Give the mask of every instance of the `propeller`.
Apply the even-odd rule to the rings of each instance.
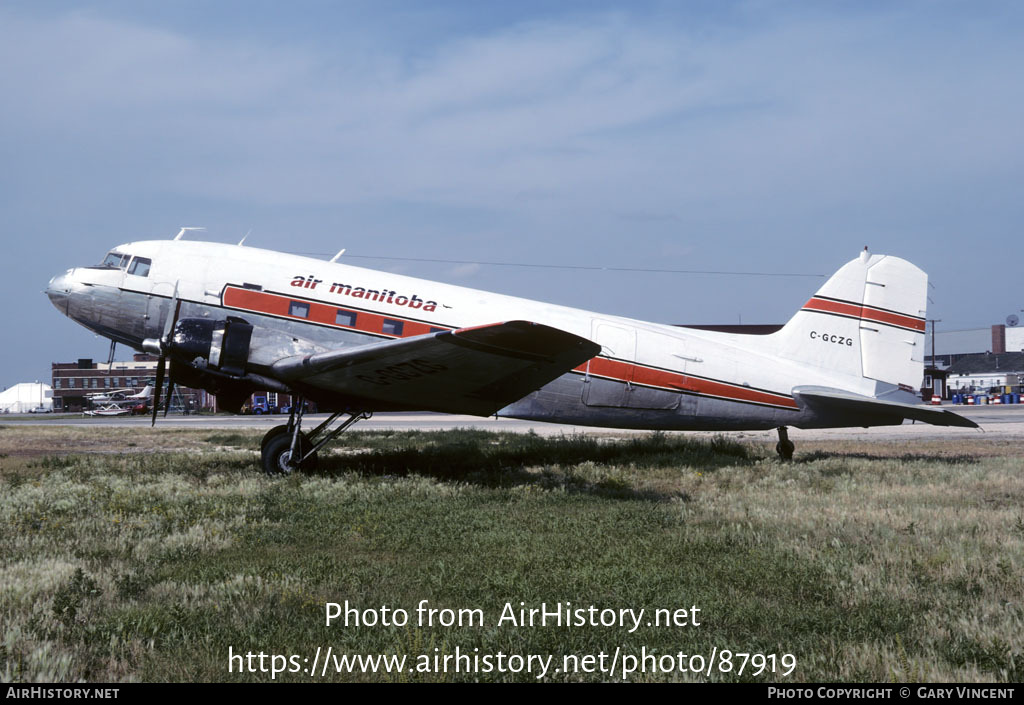
[[[171,301],[173,313],[166,318],[163,334],[159,340],[159,355],[156,379],[152,408],[152,419],[151,426],[155,426],[167,364],[167,357],[173,337],[174,331],[180,312],[181,303],[178,297],[178,286],[177,281]],[[171,374],[168,384],[168,393],[164,414],[165,418],[169,408],[174,382],[172,366]]]

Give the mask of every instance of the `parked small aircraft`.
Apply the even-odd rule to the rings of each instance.
[[[137,393],[128,393],[134,390],[130,388],[117,389],[86,395],[86,399],[92,403],[118,403],[126,401],[148,401],[153,395],[153,385],[147,385],[143,390]]]
[[[314,465],[318,450],[348,427],[376,411],[421,410],[619,428],[675,430],[779,429],[779,455],[793,456],[786,429],[892,425],[911,419],[939,425],[973,427],[977,424],[952,412],[919,405],[915,390],[922,382],[927,276],[907,260],[864,252],[833,275],[781,330],[768,335],[725,333],[633,320],[250,247],[184,240],[134,242],[114,247],[99,265],[74,268],[51,279],[46,292],[60,312],[108,339],[159,355],[153,412],[154,423],[168,361],[171,382],[214,392],[222,408],[237,411],[255,390],[271,390],[297,396],[288,423],[270,430],[262,441],[262,466],[271,475]],[[302,431],[303,400],[311,400],[332,416],[307,434]]]
[[[126,408],[114,403],[109,404],[104,404],[97,408],[87,410],[83,412],[85,415],[94,416],[116,416],[130,414],[132,410],[130,408]]]

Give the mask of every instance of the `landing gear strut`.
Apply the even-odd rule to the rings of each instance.
[[[297,396],[287,424],[274,427],[266,433],[261,443],[261,465],[267,475],[287,475],[298,469],[307,470],[314,470],[317,466],[319,450],[359,420],[371,418],[372,412],[350,411],[337,412],[307,434],[302,432],[301,427],[304,412],[305,400]],[[343,415],[348,415],[347,419],[330,431],[331,424]]]
[[[794,443],[789,440],[787,427],[781,426],[777,428],[779,440],[776,446],[776,450],[782,460],[791,460],[795,449]]]

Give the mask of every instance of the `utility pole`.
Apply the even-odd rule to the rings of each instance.
[[[931,336],[932,358],[932,365],[933,369],[936,368],[936,364],[935,359],[936,359],[935,338],[935,323],[943,321],[941,319],[928,319],[928,322],[931,323]]]

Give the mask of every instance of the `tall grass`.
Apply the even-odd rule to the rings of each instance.
[[[1012,445],[924,443],[909,453],[904,445],[806,445],[793,463],[779,463],[768,445],[660,434],[625,438],[582,436],[559,438],[473,431],[351,433],[315,474],[269,479],[258,473],[258,433],[70,430],[11,427],[0,431],[0,678],[6,682],[42,680],[267,680],[270,673],[228,673],[227,650],[312,656],[317,647],[360,653],[451,654],[456,647],[488,653],[583,655],[606,651],[710,654],[712,649],[796,655],[798,666],[790,677],[766,674],[755,680],[802,681],[1020,680],[1024,616],[1024,480]],[[639,609],[700,607],[701,626],[618,628],[497,627],[503,604],[565,603]],[[488,617],[485,626],[325,627],[325,602],[413,609],[424,598],[435,608],[477,608]],[[443,679],[533,680],[531,674],[327,674],[334,680]],[[630,680],[707,679],[707,675],[647,673]],[[612,680],[610,674],[560,673],[547,680]],[[734,680],[738,674],[712,672],[711,680]],[[313,680],[300,673],[278,675],[278,679]]]

